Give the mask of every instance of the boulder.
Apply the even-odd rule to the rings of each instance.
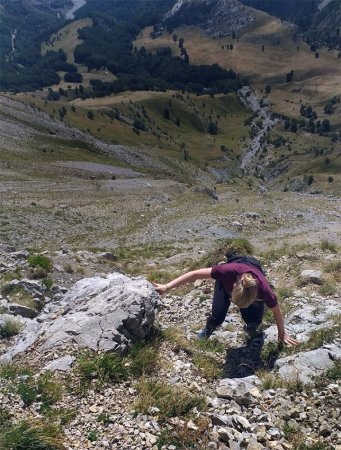
[[[275,364],[275,368],[278,369],[278,374],[286,380],[298,380],[304,383],[308,383],[311,382],[312,378],[320,375],[328,369],[334,366],[336,360],[341,360],[341,349],[340,345],[330,344],[315,350],[305,352],[301,352],[277,360]]]
[[[218,397],[227,399],[231,400],[232,399],[239,405],[247,406],[253,403],[257,403],[261,395],[259,389],[255,386],[261,382],[258,377],[254,376],[250,376],[243,378],[229,378],[221,380],[218,385],[216,391]]]
[[[3,355],[0,360],[9,360],[35,343],[35,351],[40,354],[61,348],[86,349],[105,351],[116,351],[122,354],[126,353],[133,344],[147,336],[154,322],[155,316],[155,309],[159,296],[151,284],[145,279],[141,277],[131,278],[119,273],[113,273],[103,277],[86,278],[77,282],[64,296],[60,302],[44,315],[42,321],[33,320],[28,331],[24,330],[16,345]]]
[[[303,270],[300,275],[303,281],[306,282],[310,282],[315,284],[322,285],[324,280],[323,279],[322,272],[317,270],[312,270],[308,269],[310,270]]]

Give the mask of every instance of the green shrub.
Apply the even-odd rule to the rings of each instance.
[[[9,297],[9,300],[21,305],[34,309],[37,309],[37,304],[30,292],[21,285],[6,284],[2,286],[1,291],[2,295]]]
[[[341,362],[337,361],[335,361],[335,365],[327,370],[325,374],[325,377],[330,380],[340,380],[341,378]]]
[[[31,422],[27,421],[22,421],[17,424],[2,427],[0,433],[0,450],[66,450],[62,442],[62,436],[59,427],[53,424],[44,423],[40,421]]]
[[[129,354],[129,358],[128,358],[130,362],[128,368],[129,372],[134,376],[140,376],[142,375],[151,374],[155,368],[158,362],[159,356],[157,345],[157,342],[150,345],[141,342],[134,345]]]
[[[94,378],[99,385],[108,382],[112,382],[116,383],[126,379],[131,376],[138,377],[152,373],[158,363],[159,355],[159,339],[149,343],[142,341],[134,345],[127,356],[123,357],[116,353],[106,353],[95,355],[89,352],[85,353],[79,357],[77,366],[81,384],[81,389],[86,389]]]
[[[199,410],[205,409],[206,405],[205,399],[200,396],[194,396],[182,389],[176,388],[161,382],[155,381],[148,381],[137,384],[137,389],[139,396],[136,402],[135,407],[136,411],[146,415],[150,407],[157,407],[160,411],[157,413],[161,421],[171,417],[183,417],[188,416],[191,411],[195,408]]]
[[[1,406],[0,407],[0,429],[4,427],[5,426],[9,425],[11,421],[11,416],[7,409],[6,409]]]
[[[178,450],[187,450],[191,449],[202,450],[207,450],[207,446],[210,441],[208,431],[210,427],[210,423],[208,417],[201,417],[194,422],[197,429],[189,428],[187,424],[181,425],[177,424],[171,429],[163,429],[158,436],[157,443],[158,449],[167,448],[171,445],[175,446]]]
[[[333,253],[337,253],[337,248],[336,244],[333,243],[327,240],[323,240],[321,243],[321,249],[324,251],[328,250],[329,251]]]
[[[40,254],[33,254],[29,256],[27,260],[29,265],[34,268],[40,268],[45,270],[45,271],[49,272],[51,271],[53,267],[53,263],[51,259],[44,255]]]
[[[98,437],[97,438],[97,433],[95,431],[91,431],[89,432],[87,437],[90,442],[94,442],[97,441]]]
[[[32,373],[31,369],[28,367],[23,367],[18,365],[14,363],[6,363],[0,365],[0,379],[14,380],[19,376],[31,375]]]
[[[71,408],[56,408],[46,407],[43,412],[44,412],[44,416],[51,420],[53,422],[60,422],[61,426],[66,425],[76,418],[78,413],[77,409]]]
[[[87,352],[79,357],[77,365],[81,383],[83,387],[87,387],[92,379],[96,379],[100,385],[109,381],[118,382],[128,378],[128,371],[123,362],[123,358],[119,355],[115,353],[106,353],[98,355],[94,355],[93,353]]]
[[[48,277],[46,277],[42,279],[42,282],[44,286],[45,286],[47,290],[51,290],[51,289],[53,286],[53,282],[52,278]]]
[[[329,282],[328,282],[323,283],[319,288],[319,293],[324,296],[332,295],[336,293],[337,292],[337,288],[333,283]]]
[[[42,404],[41,409],[43,411],[47,408],[61,399],[62,395],[62,386],[55,376],[52,372],[47,372],[42,374],[36,379],[30,377],[24,381],[20,382],[17,387],[17,392],[20,396],[25,405],[25,406],[29,406],[33,403],[39,398]]]
[[[18,334],[23,326],[18,322],[13,320],[7,320],[1,325],[0,326],[0,338],[9,338]]]

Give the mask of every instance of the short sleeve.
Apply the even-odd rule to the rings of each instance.
[[[277,297],[270,287],[269,288],[264,290],[262,297],[262,299],[266,305],[270,308],[274,308],[278,303]]]
[[[213,279],[217,280],[222,281],[223,277],[225,277],[233,273],[233,270],[230,269],[227,265],[228,264],[221,264],[212,267],[211,276]]]

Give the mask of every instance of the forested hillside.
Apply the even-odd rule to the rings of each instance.
[[[0,63],[1,67],[0,82],[0,90],[32,90],[59,82],[59,77],[55,71],[64,70],[65,56],[61,53],[51,53],[45,56],[41,56],[40,49],[41,42],[60,27],[63,22],[52,10],[47,9],[43,11],[33,6],[30,2],[23,0],[1,0],[0,19]]]
[[[305,34],[308,41],[314,41],[325,44],[333,48],[339,48],[341,44],[340,36],[341,16],[341,2],[338,0],[333,0],[326,4],[320,0],[292,0],[280,1],[258,0],[240,0],[243,4],[266,12],[283,20],[291,22],[297,25],[300,31]]]

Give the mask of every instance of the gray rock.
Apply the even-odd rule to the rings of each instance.
[[[297,300],[301,308],[296,309],[285,318],[285,326],[288,333],[294,337],[300,342],[304,342],[308,339],[311,332],[316,330],[325,328],[333,324],[333,317],[339,309],[340,301],[329,298],[328,301],[323,300],[319,300],[317,304],[303,304],[302,298]],[[265,343],[277,340],[277,326],[270,326],[265,332]]]
[[[328,345],[329,348],[319,348],[319,349],[306,352],[302,352],[279,359],[275,362],[275,367],[281,377],[287,380],[294,380],[298,379],[304,383],[309,383],[313,377],[320,375],[329,368],[333,367],[335,363],[335,359],[341,359],[341,349],[339,345],[332,344],[334,345]]]
[[[217,396],[221,398],[232,399],[237,403],[245,406],[249,405],[258,401],[261,395],[259,389],[254,385],[259,383],[259,379],[255,376],[250,376],[242,379],[238,378],[224,379],[220,381],[218,385],[216,390]]]
[[[36,340],[41,331],[41,325],[35,320],[28,320],[25,327],[21,332],[20,335],[13,346],[4,354],[0,356],[0,363],[7,362],[11,361],[15,356],[27,350]]]
[[[13,287],[13,288],[19,286],[24,289],[34,297],[36,297],[39,299],[43,299],[44,295],[45,287],[40,281],[31,280],[27,279],[23,279],[21,280],[13,280],[8,283],[8,286]]]
[[[253,219],[257,219],[261,217],[261,215],[259,213],[255,212],[246,212],[245,215],[245,217]]]
[[[118,273],[113,273],[105,277],[98,277],[82,279],[69,290],[60,303],[45,316],[42,323],[35,322],[35,326],[29,331],[29,335],[24,332],[21,341],[1,358],[7,359],[27,349],[29,345],[36,341],[35,350],[39,352],[45,352],[59,347],[88,348],[92,350],[117,351],[123,354],[136,342],[146,337],[155,320],[155,307],[158,301],[159,297],[151,284],[141,277],[133,279]]]
[[[76,359],[75,357],[70,355],[67,355],[60,358],[58,358],[52,361],[43,368],[44,371],[61,371],[65,372],[71,369],[72,366]]]
[[[303,270],[300,275],[303,281],[306,282],[310,282],[315,284],[322,285],[324,280],[321,271],[313,270]]]
[[[34,318],[38,315],[38,311],[35,309],[21,305],[12,303],[8,305],[8,309],[13,315],[17,315],[21,316],[25,318],[33,319]]]

